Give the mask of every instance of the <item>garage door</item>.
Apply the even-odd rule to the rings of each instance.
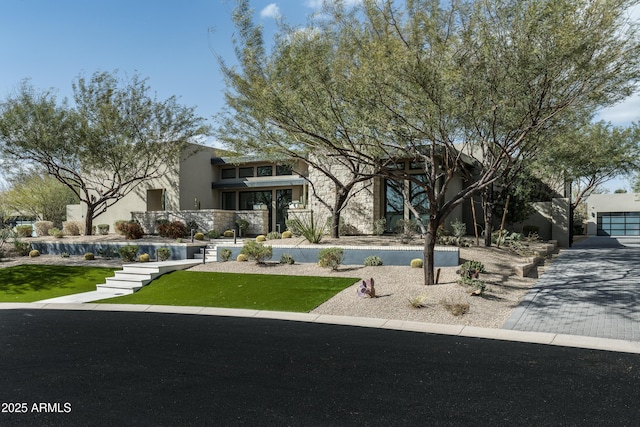
[[[599,213],[597,219],[597,234],[603,236],[640,236],[640,212],[607,212],[605,213]]]

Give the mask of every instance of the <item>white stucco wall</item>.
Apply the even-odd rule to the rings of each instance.
[[[607,212],[640,212],[640,193],[620,193],[616,194],[594,194],[588,197],[587,202],[587,235],[597,235],[597,221],[598,213]]]

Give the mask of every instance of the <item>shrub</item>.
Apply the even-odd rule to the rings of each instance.
[[[29,253],[29,257],[33,258],[36,257],[40,256],[40,254],[38,250],[31,250]]]
[[[250,259],[249,258],[246,254],[242,254],[242,253],[237,256],[237,261],[240,262],[246,262]]]
[[[65,235],[77,236],[81,234],[84,230],[84,228],[85,228],[83,223],[79,221],[68,221],[63,223],[63,231]]]
[[[144,234],[142,227],[138,223],[134,222],[129,222],[122,225],[122,228],[125,238],[129,240],[133,240],[142,238]]]
[[[161,247],[156,250],[156,258],[160,261],[165,261],[169,259],[171,255],[171,252],[169,248],[163,247]]]
[[[196,231],[200,229],[196,221],[192,220],[186,223],[186,227],[188,235],[191,231],[191,230],[195,230]]]
[[[146,253],[144,253],[140,255],[138,259],[140,263],[141,262],[149,262],[150,260],[150,255]]]
[[[180,221],[174,221],[170,222],[165,222],[158,224],[158,234],[162,237],[173,238],[171,239],[183,238],[189,235],[189,232],[186,225]]]
[[[95,260],[95,257],[93,253],[92,252],[88,252],[84,254],[84,259],[87,260]]]
[[[296,262],[295,261],[292,255],[285,253],[281,256],[280,260],[280,264],[287,264],[292,265]]]
[[[36,234],[40,237],[49,235],[49,230],[53,228],[54,224],[50,221],[39,221],[35,223]]]
[[[224,248],[220,250],[220,255],[221,261],[226,262],[229,260],[232,254],[232,252],[230,249]]]
[[[334,247],[329,248],[325,248],[321,250],[318,255],[318,266],[325,268],[331,268],[332,270],[336,270],[342,262],[344,256],[344,252],[342,248]]]
[[[466,278],[470,279],[474,278],[478,278],[479,274],[486,272],[485,266],[479,261],[470,260],[462,264],[460,268],[457,272],[462,278]]]
[[[199,241],[203,241],[205,237],[205,235],[201,232],[199,232],[194,234],[194,239]]]
[[[108,246],[107,247],[98,249],[98,255],[106,259],[111,259],[117,256],[117,253],[112,246]]]
[[[370,256],[365,258],[364,263],[365,266],[381,266],[383,265],[383,261],[380,257],[376,256]]]
[[[109,224],[98,224],[97,226],[97,230],[98,234],[103,235],[107,235],[109,232]]]
[[[217,230],[214,229],[207,232],[207,237],[210,239],[218,239],[220,236],[220,232]]]
[[[31,249],[30,243],[28,242],[24,242],[20,240],[16,237],[13,242],[15,251],[17,252],[19,256],[24,256],[28,255]]]
[[[310,243],[319,243],[323,238],[326,228],[326,221],[323,225],[321,221],[315,223],[313,216],[309,214],[304,220],[297,217],[289,219],[287,222],[287,227],[291,230],[293,234],[302,235]]]
[[[240,253],[247,255],[251,259],[255,260],[257,264],[258,263],[263,263],[266,259],[270,259],[272,256],[272,246],[265,246],[261,243],[249,240],[245,242],[245,243]]]
[[[225,230],[223,235],[228,238],[230,237],[234,237],[234,233],[235,234],[233,230]]]
[[[238,227],[240,231],[241,236],[245,236],[247,232],[250,225],[250,224],[247,220],[240,218],[235,221],[235,222]]]
[[[460,239],[466,235],[466,224],[456,219],[451,225],[453,233],[453,236],[457,238],[458,239]]]
[[[125,224],[127,224],[131,221],[127,220],[118,220],[114,222],[115,226],[115,230],[117,234],[121,234],[122,235],[124,234],[124,230]]]
[[[402,219],[397,221],[395,228],[396,233],[401,235],[402,241],[408,241],[412,240],[417,232],[418,226],[418,222],[416,219],[412,219],[406,220]]]
[[[70,254],[69,256],[69,253],[65,252],[62,252],[61,255],[62,258],[69,258]]]
[[[469,311],[469,304],[465,303],[457,302],[450,299],[448,300],[441,300],[441,304],[443,305],[445,309],[455,316],[459,316],[465,314]]]
[[[132,262],[136,259],[138,251],[138,246],[134,245],[125,245],[127,246],[120,247],[118,250],[120,256],[123,260],[124,261],[128,262]]]
[[[62,231],[55,227],[54,227],[50,229],[49,228],[48,234],[56,238],[60,238],[64,237],[64,233]]]
[[[290,230],[287,230],[283,232],[281,236],[283,239],[292,238],[293,234]]]
[[[276,231],[271,231],[273,232],[269,232],[266,236],[266,239],[269,240],[281,239],[282,237],[281,233],[280,233]]]
[[[257,242],[263,242],[267,240],[267,237],[264,235],[258,235],[255,240]]]
[[[377,219],[374,223],[374,234],[379,236],[383,234],[385,234],[384,233],[386,229],[386,218],[383,218],[385,217]]]
[[[20,225],[16,226],[16,233],[18,237],[31,237],[33,233],[33,227],[30,225]]]
[[[422,268],[423,266],[423,260],[418,258],[419,259],[412,259],[410,263],[411,268]]]

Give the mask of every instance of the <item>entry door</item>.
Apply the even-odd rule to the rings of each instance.
[[[286,230],[286,224],[288,208],[289,204],[292,200],[292,189],[284,189],[280,190],[276,190],[276,224],[275,231],[279,231],[282,232]]]

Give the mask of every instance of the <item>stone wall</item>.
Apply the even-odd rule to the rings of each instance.
[[[181,221],[186,224],[193,221],[197,223],[199,229],[204,231],[217,230],[221,233],[227,230],[236,228],[235,221],[240,218],[247,220],[250,226],[247,234],[263,234],[267,232],[268,228],[268,211],[257,211],[259,210],[246,211],[211,210],[185,210],[181,211],[161,211],[139,212],[132,212],[132,218],[140,223],[147,234],[157,234],[156,225],[158,219],[164,219],[170,221]]]

